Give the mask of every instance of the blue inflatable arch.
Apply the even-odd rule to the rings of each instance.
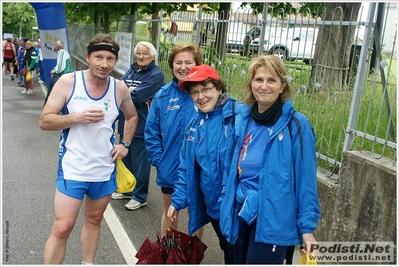
[[[45,80],[48,87],[52,79],[51,78],[50,71],[55,67],[57,60],[57,51],[55,51],[55,42],[59,40],[63,41],[64,45],[64,49],[69,52],[69,45],[65,11],[63,3],[41,3],[31,2],[30,4],[35,10],[38,23],[39,33],[41,43],[41,47],[43,58],[43,66],[45,74]]]

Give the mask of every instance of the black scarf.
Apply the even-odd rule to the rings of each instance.
[[[262,125],[266,126],[270,126],[274,125],[282,113],[282,104],[280,101],[276,101],[272,106],[262,113],[258,113],[258,102],[255,102],[251,109],[251,118],[256,122]]]

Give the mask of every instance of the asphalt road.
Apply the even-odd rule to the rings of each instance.
[[[43,131],[38,127],[38,123],[45,97],[44,93],[46,89],[35,81],[34,95],[26,95],[19,93],[23,88],[17,86],[17,81],[6,80],[2,79],[2,157],[2,188],[3,220],[2,239],[3,243],[2,264],[7,265],[43,265],[43,250],[54,221],[53,204],[58,156],[59,131]],[[160,230],[160,222],[162,210],[162,202],[160,189],[155,183],[156,170],[152,168],[148,205],[135,211],[124,210],[124,206],[128,200],[111,200],[102,223],[102,229],[100,242],[95,260],[95,265],[117,265],[136,264],[135,254],[147,236],[152,241],[156,241],[156,235]],[[82,227],[82,210],[67,245],[67,250],[64,264],[70,265],[81,264],[80,232]],[[219,247],[217,238],[209,224],[204,232],[203,242],[208,246],[202,264],[223,264],[223,254]],[[187,232],[187,214],[184,210],[180,216],[180,231]]]

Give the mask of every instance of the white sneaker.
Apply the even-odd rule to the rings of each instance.
[[[118,200],[119,199],[131,199],[132,196],[131,195],[127,195],[120,193],[112,193],[111,198],[112,199]]]
[[[38,83],[42,84],[45,83],[41,80],[39,80]]]
[[[25,94],[29,95],[33,95],[33,90],[32,89],[28,89],[27,93]]]
[[[24,91],[21,91],[22,94],[27,94],[27,90],[22,90]]]
[[[147,205],[147,202],[141,203],[133,199],[131,199],[125,206],[126,209],[130,210],[134,210],[139,209],[139,208],[144,206]]]

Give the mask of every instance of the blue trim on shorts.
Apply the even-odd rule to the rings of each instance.
[[[117,184],[115,179],[103,182],[86,182],[80,181],[59,179],[57,182],[56,186],[59,191],[64,194],[71,197],[82,200],[86,194],[91,199],[95,200],[112,194],[117,188]]]

